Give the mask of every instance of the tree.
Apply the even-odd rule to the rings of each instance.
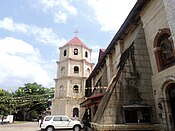
[[[47,88],[45,88],[41,85],[40,84],[38,85],[35,81],[34,83],[30,83],[24,84],[24,87],[19,87],[19,89],[15,91],[15,96],[22,97],[20,96],[36,95],[48,93],[46,92]]]
[[[17,115],[22,114],[23,114],[23,117],[26,117],[28,119],[32,119],[33,117],[32,113],[33,114],[36,114],[36,111],[38,115],[45,111],[48,106],[48,100],[52,98],[53,98],[54,92],[54,88],[46,88],[41,85],[34,82],[35,83],[30,83],[24,84],[24,87],[19,87],[19,89],[15,91],[14,95],[18,102],[18,104],[17,109],[19,110]]]
[[[1,89],[0,92],[0,114],[6,115],[11,114],[15,114],[17,117],[17,119],[24,120],[30,120],[37,117],[39,115],[43,112],[45,111],[48,106],[48,103],[51,98],[53,98],[54,94],[54,88],[46,88],[41,85],[34,82],[35,83],[30,83],[24,84],[24,87],[19,87],[15,92],[11,93],[8,92]]]

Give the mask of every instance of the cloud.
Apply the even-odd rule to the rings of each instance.
[[[12,18],[5,17],[3,20],[0,20],[0,28],[6,29],[7,30],[16,32],[27,33],[27,28],[29,27],[24,24],[20,24],[14,23]]]
[[[120,0],[122,1],[114,0],[108,0],[110,1],[104,0],[88,0],[88,5],[93,9],[95,13],[95,17],[94,19],[99,22],[101,26],[101,30],[106,31],[114,31],[116,32],[124,21],[127,16],[129,11],[131,10],[133,6],[136,2],[138,0]]]
[[[71,6],[71,1],[65,0],[40,0],[40,5],[41,3],[44,12],[49,13],[53,16],[54,22],[59,23],[66,23],[69,16],[74,15],[72,16],[76,16],[77,14],[77,10],[72,4]]]
[[[94,51],[93,51],[91,55],[91,58],[93,63],[97,63],[98,62],[99,50],[97,51],[98,50]]]
[[[66,40],[64,38],[60,38],[55,34],[51,28],[45,28],[47,27],[41,28],[40,27],[33,25],[29,25],[22,23],[14,22],[12,18],[8,17],[4,17],[6,18],[3,18],[3,20],[0,20],[0,28],[13,32],[16,32],[32,36],[39,42],[46,44],[57,46],[62,46],[65,42],[66,44]]]
[[[61,46],[66,43],[66,40],[63,38],[58,38],[58,37],[53,31],[51,28],[40,28],[36,26],[32,26],[31,29],[31,34],[32,34],[34,35],[36,40],[42,43],[51,45],[60,46]]]
[[[94,44],[92,44],[91,43],[90,48],[94,50],[98,50],[102,48],[105,48],[97,44],[96,45],[94,41]]]
[[[56,13],[55,13],[53,17],[54,17],[54,22],[57,23],[66,23],[68,15],[67,17],[67,14],[61,11],[60,11]]]
[[[54,81],[52,80],[53,78],[47,73],[47,69],[45,69],[42,65],[43,63],[41,57],[40,52],[28,43],[25,42],[19,39],[16,39],[12,37],[6,37],[2,39],[0,39],[0,85],[1,88],[5,87],[7,89],[12,88],[12,87],[17,89],[19,86],[23,86],[24,83],[30,83],[37,82],[38,84],[42,84],[43,86],[50,87],[54,85]]]

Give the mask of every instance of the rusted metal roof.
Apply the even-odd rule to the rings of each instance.
[[[98,95],[88,97],[87,99],[80,104],[81,107],[90,106],[94,104],[99,103],[104,95],[105,94],[98,93],[100,94],[96,94]]]

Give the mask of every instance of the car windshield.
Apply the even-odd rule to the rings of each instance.
[[[45,121],[50,121],[52,117],[47,117],[46,116]]]

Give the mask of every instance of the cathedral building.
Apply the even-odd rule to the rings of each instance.
[[[108,130],[127,131],[133,130],[136,131],[175,131],[175,0],[138,0],[120,28],[105,50],[100,50],[98,62],[91,73],[86,82],[86,87],[94,89],[91,96],[89,97],[80,104],[81,108],[85,108],[85,113],[83,119],[87,121],[93,130],[110,131]],[[115,17],[115,13],[114,11],[113,17]]]
[[[57,77],[55,80],[55,92],[54,97],[52,100],[52,109],[51,114],[59,114],[66,115],[72,118],[72,117],[76,117],[80,118],[81,117],[80,106],[79,104],[84,100],[85,92],[85,84],[86,80],[91,72],[94,64],[92,63],[91,62],[91,57],[92,49],[89,48],[76,36],[66,44],[58,49],[60,49],[60,57],[59,61],[55,62],[57,63]]]

